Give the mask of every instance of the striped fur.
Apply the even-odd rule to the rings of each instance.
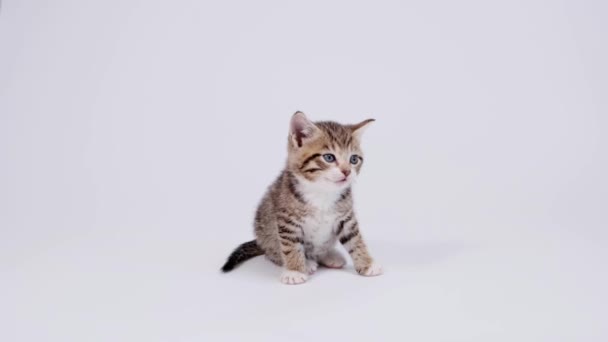
[[[343,125],[332,121],[310,122],[302,112],[296,112],[291,120],[288,141],[288,156],[285,168],[269,188],[259,205],[255,218],[254,229],[256,238],[254,246],[250,241],[236,249],[222,269],[226,271],[233,269],[237,264],[257,255],[265,254],[268,259],[284,268],[281,281],[288,284],[298,284],[304,282],[316,269],[318,265],[334,268],[342,268],[346,262],[344,258],[335,248],[338,240],[348,252],[358,273],[367,276],[381,274],[381,268],[373,261],[363,240],[353,208],[352,187],[361,169],[364,160],[360,144],[362,132],[373,119],[369,119],[355,125]],[[327,161],[326,154],[332,154],[335,160]]]
[[[222,272],[228,272],[232,270],[239,264],[251,258],[264,254],[264,252],[257,244],[255,240],[253,240],[244,243],[238,246],[229,257],[228,259],[222,268]]]

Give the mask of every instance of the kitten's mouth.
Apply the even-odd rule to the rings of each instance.
[[[347,182],[348,178],[345,178],[343,179],[335,182],[338,184],[343,184]]]

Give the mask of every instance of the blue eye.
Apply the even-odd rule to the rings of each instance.
[[[358,163],[359,161],[359,156],[357,155],[352,155],[350,158],[350,163],[353,164],[353,165]]]
[[[323,157],[326,162],[330,163],[335,161],[336,159],[334,155],[332,154],[324,154]]]

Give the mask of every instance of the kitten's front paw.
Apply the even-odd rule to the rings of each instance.
[[[280,278],[282,283],[292,285],[301,284],[305,282],[308,278],[309,277],[305,274],[297,271],[289,270],[284,270]]]
[[[357,271],[360,275],[367,276],[376,276],[380,275],[384,272],[383,271],[381,266],[375,263],[372,263],[371,265],[366,268],[357,269]]]
[[[306,268],[309,275],[311,275],[315,273],[318,267],[318,263],[316,261],[307,259],[306,262]]]

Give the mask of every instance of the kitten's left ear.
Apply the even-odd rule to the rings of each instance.
[[[351,127],[352,133],[354,137],[360,140],[363,133],[369,126],[369,124],[370,124],[376,120],[374,119],[367,119],[357,124],[351,125]]]
[[[290,134],[291,140],[294,145],[301,148],[303,144],[312,139],[316,137],[319,132],[319,128],[310,121],[303,112],[297,111],[292,117],[290,124]]]

